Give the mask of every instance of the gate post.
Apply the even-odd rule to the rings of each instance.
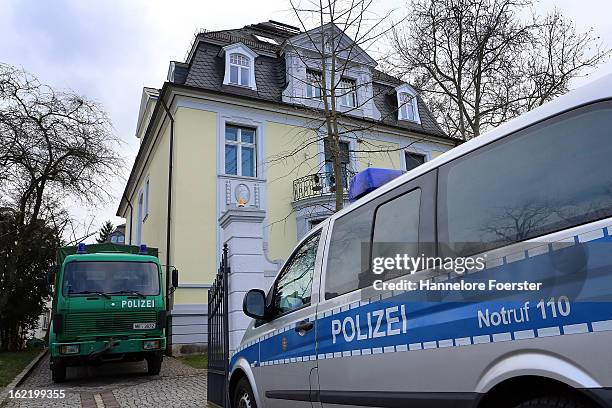
[[[269,262],[264,255],[263,238],[265,211],[259,209],[246,207],[229,208],[218,220],[223,231],[223,243],[229,245],[229,254],[228,258],[232,273],[228,275],[228,283],[229,349],[230,357],[238,347],[245,331],[252,320],[242,312],[243,298],[247,291],[254,288],[267,290],[265,271],[277,270],[277,265]]]

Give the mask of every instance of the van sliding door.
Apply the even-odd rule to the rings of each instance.
[[[376,198],[335,220],[328,233],[320,293],[321,301],[317,309],[317,355],[320,390],[318,397],[323,407],[384,406],[396,406],[398,394],[405,394],[407,400],[432,386],[419,372],[423,365],[422,360],[403,352],[412,341],[410,316],[413,310],[400,291],[376,290],[381,284],[401,280],[414,281],[421,272],[411,274],[405,271],[390,270],[374,274],[372,259],[394,257],[395,253],[414,257],[435,255],[435,197],[436,171],[432,171]]]

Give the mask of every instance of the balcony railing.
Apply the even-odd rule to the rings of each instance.
[[[336,192],[336,183],[333,173],[329,172],[322,172],[305,176],[293,181],[293,191],[294,201],[331,194]],[[342,170],[343,182],[343,188],[344,192],[348,192],[350,180],[354,175],[355,173],[349,170]]]

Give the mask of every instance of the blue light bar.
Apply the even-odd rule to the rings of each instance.
[[[356,174],[350,181],[349,196],[349,201],[353,202],[404,173],[403,171],[399,170],[376,168],[368,168]]]
[[[86,247],[85,243],[79,243],[77,249],[77,254],[86,254]]]
[[[147,245],[145,244],[141,244],[139,247],[139,254],[142,255],[147,255],[148,253]]]

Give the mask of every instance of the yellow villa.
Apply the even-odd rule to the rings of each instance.
[[[239,207],[259,211],[262,221],[256,232],[261,234],[261,247],[253,247],[268,259],[264,267],[266,284],[276,273],[298,240],[311,228],[331,213],[334,201],[334,182],[329,163],[330,155],[320,131],[311,124],[320,116],[321,101],[317,99],[317,80],[322,74],[297,54],[308,50],[308,38],[323,28],[318,27],[307,34],[294,27],[271,21],[229,30],[198,33],[185,62],[170,62],[168,76],[161,89],[143,88],[136,135],[140,140],[140,148],[116,214],[126,219],[125,243],[135,245],[142,243],[159,248],[160,263],[176,267],[180,272],[180,285],[171,297],[169,339],[173,352],[184,353],[204,349],[207,341],[207,292],[217,272],[223,245],[227,240],[222,226],[224,213]],[[442,132],[422,100],[411,86],[376,69],[377,63],[365,52],[359,52],[349,63],[342,80],[351,91],[338,102],[347,119],[364,124],[363,130],[342,138],[341,157],[347,185],[352,174],[368,167],[408,170],[454,147],[458,142]]]

